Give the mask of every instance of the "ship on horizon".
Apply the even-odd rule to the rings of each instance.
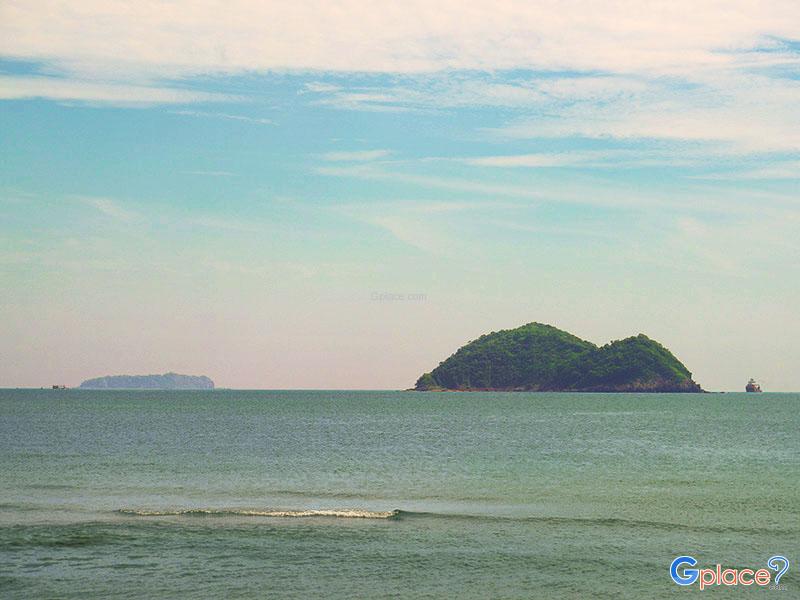
[[[746,386],[746,392],[753,393],[757,393],[762,392],[760,385],[751,377]]]

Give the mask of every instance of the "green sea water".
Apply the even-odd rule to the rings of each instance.
[[[584,394],[218,391],[187,392],[47,390],[0,390],[0,598],[664,598],[684,594],[800,598],[800,394]],[[792,562],[777,591],[754,587],[680,588],[669,578],[670,561],[683,553],[696,557],[702,566],[762,569],[771,555],[782,554]]]

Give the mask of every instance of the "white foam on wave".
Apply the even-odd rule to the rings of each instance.
[[[120,509],[119,513],[127,515],[147,517],[172,516],[242,516],[265,517],[292,518],[326,517],[372,519],[388,519],[399,515],[400,510],[384,511],[371,511],[359,509],[313,509],[291,510],[261,510],[239,509],[203,509],[164,510]]]

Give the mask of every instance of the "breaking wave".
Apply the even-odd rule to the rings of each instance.
[[[575,517],[553,516],[470,514],[408,511],[404,510],[374,511],[359,509],[214,509],[201,508],[166,510],[154,510],[125,508],[114,512],[135,517],[167,517],[172,516],[221,517],[309,518],[376,519],[404,520],[411,519],[437,519],[518,523],[539,523],[543,525],[563,526],[602,527],[675,531],[687,531],[713,533],[782,534],[791,534],[797,531],[794,527],[785,528],[755,527],[709,524],[691,524],[621,518],[597,517]]]
[[[372,511],[357,509],[315,509],[293,510],[261,510],[239,509],[197,509],[169,510],[155,510],[121,509],[116,512],[126,515],[145,517],[178,516],[236,516],[286,518],[303,518],[322,517],[345,518],[374,519],[390,519],[399,515],[401,511],[397,510],[387,511]]]

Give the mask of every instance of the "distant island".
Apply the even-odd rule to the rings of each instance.
[[[703,392],[702,388],[694,382],[688,369],[664,346],[642,334],[606,344],[601,347],[547,324],[531,323],[518,328],[489,333],[463,346],[429,373],[423,374],[417,381],[414,389],[418,391],[561,391],[587,392]]]
[[[183,375],[170,372],[161,375],[157,374],[149,375],[121,375],[107,376],[90,379],[82,382],[79,387],[83,389],[147,389],[170,390],[203,389],[214,389],[214,382],[206,376]]]

